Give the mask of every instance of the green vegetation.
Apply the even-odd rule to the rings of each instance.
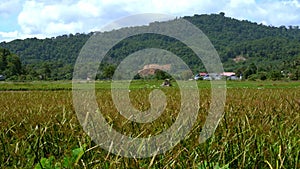
[[[183,18],[189,21],[201,29],[208,37],[217,50],[224,65],[225,71],[233,71],[239,74],[245,74],[244,78],[251,80],[262,80],[269,79],[276,80],[280,79],[299,80],[300,76],[300,29],[296,26],[289,26],[288,28],[284,26],[276,27],[259,24],[248,21],[240,21],[232,18],[226,17],[224,13],[219,14],[187,16]],[[23,66],[23,70],[16,80],[68,80],[72,78],[73,67],[80,50],[85,43],[94,33],[83,34],[73,34],[43,39],[34,38],[22,40],[15,40],[11,42],[4,42],[0,43],[0,47],[4,48],[19,56]],[[127,38],[114,46],[108,53],[99,69],[97,76],[98,79],[110,79],[112,75],[111,73],[120,62],[120,61],[133,52],[146,48],[158,48],[167,50],[175,54],[184,60],[194,73],[205,71],[204,67],[201,62],[193,53],[190,49],[180,42],[173,38],[161,35],[147,34],[143,34]],[[149,25],[155,25],[164,24],[156,22]],[[130,31],[132,28],[124,28],[123,30]],[[11,74],[5,74],[8,78]],[[243,58],[240,60],[234,60],[238,58]],[[251,69],[255,67],[255,72]]]
[[[83,145],[83,147],[77,148],[73,150],[71,156],[68,156],[64,157],[62,163],[60,162],[54,162],[56,161],[54,156],[51,156],[47,158],[43,157],[39,162],[40,163],[36,164],[35,169],[41,169],[45,168],[47,169],[51,169],[56,168],[54,169],[67,168],[72,168],[77,166],[79,162],[79,161],[83,155],[84,154],[86,145]]]
[[[4,49],[0,48],[0,75],[4,75],[10,78],[10,79],[14,79],[16,78],[23,73],[22,70],[21,62],[19,58],[19,57],[14,54],[12,54],[6,49]]]
[[[201,169],[214,168],[300,168],[300,114],[300,83],[295,80],[300,80],[300,31],[298,26],[286,26],[274,27],[226,17],[224,13],[208,15],[198,15],[183,17],[201,29],[209,38],[217,50],[224,65],[225,71],[233,71],[245,78],[240,81],[227,81],[227,97],[224,114],[214,135],[203,144],[199,144],[199,135],[206,118],[210,104],[211,87],[209,81],[197,81],[200,92],[200,107],[196,123],[186,138],[172,149],[164,154],[142,159],[126,158],[112,154],[94,143],[88,135],[84,132],[77,119],[72,100],[72,77],[74,64],[82,46],[95,33],[83,34],[73,34],[43,39],[34,38],[0,43],[0,80],[7,80],[0,83],[0,168],[145,168],[197,168]],[[130,122],[120,115],[114,106],[111,96],[111,79],[117,66],[125,57],[134,52],[147,48],[158,48],[167,50],[179,56],[191,69],[195,74],[205,70],[201,62],[188,47],[174,38],[153,34],[144,34],[130,37],[116,44],[106,55],[97,72],[96,79],[105,79],[105,81],[95,81],[95,91],[100,110],[107,121],[114,129],[123,134],[133,137],[149,137],[160,133],[170,127],[174,122],[180,110],[180,91],[177,84],[172,79],[172,87],[161,87],[162,79],[171,78],[165,71],[159,71],[154,75],[143,78],[137,74],[130,86],[130,96],[132,103],[137,109],[146,110],[151,106],[148,97],[150,92],[155,89],[160,89],[165,93],[167,100],[166,108],[160,117],[153,122],[148,124]],[[190,79],[191,73],[187,71],[180,74],[186,79]],[[163,23],[156,22],[150,24],[155,26]],[[132,28],[123,28],[128,32]]]
[[[29,91],[14,91],[18,90],[14,83],[6,82],[1,83],[2,89],[11,91],[0,91],[0,168],[142,168],[241,168],[299,168],[300,142],[299,128],[300,122],[300,105],[297,101],[300,97],[300,84],[296,82],[286,82],[274,81],[258,82],[246,81],[236,82],[228,81],[227,97],[224,115],[213,137],[200,145],[198,141],[200,132],[205,120],[210,103],[210,83],[206,81],[198,81],[200,92],[200,107],[196,124],[186,138],[172,149],[164,154],[142,159],[126,158],[111,154],[94,143],[82,129],[78,121],[72,105],[72,94],[70,90],[71,82],[48,83],[44,82],[17,83],[20,88],[25,88]],[[142,110],[149,108],[148,95],[153,88],[160,88],[167,96],[168,104],[161,117],[150,124],[124,123],[124,118],[120,116],[115,108],[112,101],[109,81],[96,82],[96,89],[97,101],[101,107],[101,111],[109,124],[113,125],[114,129],[126,135],[145,137],[159,133],[172,125],[180,109],[180,99],[179,90],[175,82],[173,87],[160,87],[161,81],[140,81],[131,83],[130,99],[135,107]]]
[[[49,91],[72,90],[72,81],[34,81],[32,82],[0,82],[0,91]],[[249,88],[254,89],[261,88],[259,89],[280,88],[300,88],[300,83],[296,81],[287,82],[283,81],[226,81],[227,88]],[[163,82],[163,80],[133,80],[130,85],[130,89],[156,88],[160,88],[160,86]],[[111,89],[111,81],[95,81],[95,89]],[[199,89],[206,89],[211,87],[210,81],[197,81]],[[177,87],[177,84],[172,81],[172,86]]]

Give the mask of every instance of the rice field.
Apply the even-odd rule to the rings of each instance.
[[[0,83],[0,168],[197,168],[201,169],[212,168],[258,168],[283,169],[300,168],[300,82],[228,82],[227,96],[224,114],[213,136],[204,143],[199,144],[199,136],[207,114],[210,103],[210,89],[209,82],[199,81],[200,108],[198,114],[197,121],[185,139],[166,153],[147,158],[128,158],[112,154],[99,146],[83,131],[75,113],[72,100],[72,87],[70,82]],[[97,101],[106,120],[114,129],[123,134],[134,137],[147,137],[158,134],[170,127],[176,119],[180,109],[180,92],[176,84],[172,87],[164,88],[159,87],[161,81],[139,81],[131,83],[130,96],[133,105],[140,110],[146,110],[151,107],[147,97],[153,89],[161,89],[167,97],[167,107],[161,116],[153,122],[148,124],[141,124],[128,121],[118,113],[113,104],[109,82],[96,82],[96,89]]]

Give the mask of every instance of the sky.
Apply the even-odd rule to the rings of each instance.
[[[283,25],[288,26],[292,25],[296,26],[300,26],[300,0],[220,0],[216,1],[208,0],[50,0],[0,0],[0,42],[4,41],[8,42],[15,39],[35,38],[40,38],[53,37],[66,34],[87,33],[94,31],[99,31],[107,24],[123,17],[143,13],[157,13],[171,15],[175,17],[188,16],[192,16],[195,14],[207,14],[224,12],[226,16],[242,20],[248,20],[253,22],[262,23],[266,25],[279,26]]]

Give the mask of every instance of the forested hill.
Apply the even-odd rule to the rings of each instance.
[[[268,26],[247,21],[242,21],[232,18],[226,17],[224,13],[219,14],[187,16],[183,17],[201,29],[209,38],[217,50],[223,62],[225,71],[234,71],[238,73],[244,73],[247,78],[254,74],[256,79],[267,74],[279,76],[281,71],[291,75],[293,79],[298,79],[300,75],[300,30],[298,26],[282,26],[278,27]],[[34,38],[22,40],[16,40],[6,43],[4,42],[0,43],[0,47],[8,49],[12,53],[17,54],[20,58],[23,68],[23,78],[28,79],[34,79],[38,78],[49,79],[70,79],[72,75],[73,66],[81,48],[87,40],[93,34],[78,34],[72,35],[64,35],[53,38],[39,39]],[[117,65],[120,60],[134,51],[148,47],[158,47],[166,49],[179,55],[192,68],[194,72],[205,71],[199,60],[195,60],[195,58],[191,51],[185,48],[177,49],[181,44],[172,38],[162,37],[151,35],[144,35],[130,38],[119,44],[110,52],[110,58],[105,60],[111,65],[104,66],[100,73],[115,67],[110,64]],[[100,78],[108,78],[103,75],[99,75]]]
[[[85,43],[92,34],[78,34],[80,33],[73,35],[72,34],[49,38],[43,39],[31,38],[23,40],[16,40],[6,43],[4,42],[0,43],[0,47],[5,48],[16,54],[20,57],[24,71],[22,72],[26,72],[26,79],[30,80],[47,79],[59,80],[60,79],[72,79],[73,66],[78,56],[80,50]]]

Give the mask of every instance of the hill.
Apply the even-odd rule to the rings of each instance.
[[[274,79],[286,76],[296,80],[300,78],[300,30],[298,26],[289,26],[288,28],[284,26],[276,27],[259,24],[244,20],[242,21],[232,18],[227,17],[221,12],[220,14],[202,15],[187,16],[183,17],[201,29],[208,37],[217,50],[224,65],[225,71],[232,71],[245,74],[247,78],[259,78],[263,79],[267,76]],[[32,38],[23,40],[15,40],[7,43],[5,42],[0,43],[0,47],[5,48],[19,56],[23,66],[24,73],[23,78],[28,79],[50,79],[54,80],[65,79],[71,79],[74,64],[81,48],[93,33],[85,34],[65,35],[51,38],[41,39]],[[104,71],[112,71],[121,60],[133,52],[141,49],[150,47],[166,49],[181,57],[191,68],[195,72],[205,71],[204,67],[190,49],[185,47],[175,39],[163,36],[150,34],[138,35],[122,41],[111,50],[106,58],[98,77],[103,79],[111,77],[111,73]],[[160,23],[151,23],[155,25]],[[129,30],[132,28],[124,28]]]

